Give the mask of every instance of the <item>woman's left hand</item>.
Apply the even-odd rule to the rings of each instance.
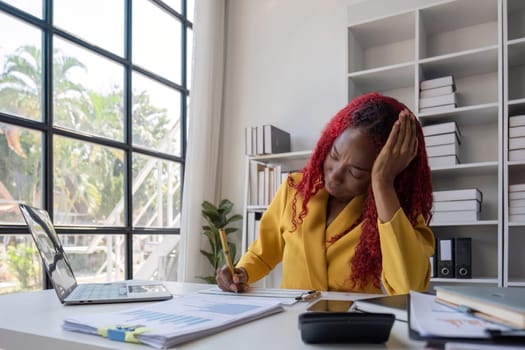
[[[407,167],[417,154],[418,146],[418,141],[416,133],[416,121],[415,117],[408,109],[404,109],[399,115],[398,120],[394,123],[393,127],[385,144],[376,159],[373,166],[371,179],[373,183],[393,186],[396,176],[400,173]]]

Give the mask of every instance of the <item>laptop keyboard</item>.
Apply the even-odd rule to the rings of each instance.
[[[100,299],[111,299],[115,298],[124,297],[127,295],[126,284],[122,283],[113,283],[109,284],[88,284],[78,285],[75,289],[71,295],[72,298],[77,299],[89,299],[93,300]]]

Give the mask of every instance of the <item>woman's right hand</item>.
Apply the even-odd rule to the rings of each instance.
[[[242,292],[247,291],[249,287],[248,280],[248,274],[244,268],[236,268],[235,267],[233,277],[227,265],[225,265],[217,269],[216,274],[216,281],[219,288],[225,291],[238,292]]]

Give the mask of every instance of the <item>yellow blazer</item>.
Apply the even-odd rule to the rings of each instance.
[[[361,224],[328,247],[325,241],[349,228],[359,217],[363,209],[364,196],[354,197],[326,229],[326,213],[328,193],[323,189],[309,199],[307,215],[295,231],[291,233],[292,202],[295,191],[285,181],[281,185],[272,202],[261,218],[258,238],[241,258],[236,267],[246,268],[251,284],[268,274],[282,260],[282,288],[342,291],[350,291],[351,260],[353,256],[361,234]],[[420,214],[417,225],[413,227],[403,211],[398,209],[391,221],[383,223],[379,221],[378,225],[382,255],[382,269],[381,280],[384,290],[389,294],[403,294],[413,290],[423,291],[428,288],[430,277],[430,265],[429,258],[434,252],[434,236]],[[353,291],[371,293],[383,292],[371,283],[362,289]],[[299,197],[295,206],[299,211],[303,202]],[[303,175],[293,174],[295,182]]]

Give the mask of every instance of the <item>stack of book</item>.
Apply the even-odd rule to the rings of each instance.
[[[288,174],[287,172],[283,172],[281,165],[265,163],[255,161],[251,161],[250,165],[248,201],[250,205],[261,206],[266,206],[270,203],[282,182]]]
[[[509,335],[508,341],[517,337],[525,328],[525,294],[523,288],[506,288],[486,286],[436,286],[436,301],[452,307],[464,313],[466,311],[477,318],[485,319],[491,322],[490,329],[497,324],[506,325],[513,328],[496,334],[501,335],[500,341],[505,341],[504,335]],[[496,348],[505,349],[504,345]],[[446,316],[448,323],[450,318]],[[523,345],[523,339],[519,344]]]
[[[421,81],[420,86],[419,113],[426,113],[439,112],[452,109],[457,106],[457,102],[455,84],[453,76],[450,75],[439,78]]]
[[[509,117],[509,161],[514,161],[525,160],[525,115],[518,115]]]
[[[451,190],[441,191],[437,191],[433,192],[434,201],[433,204],[433,208],[432,223],[439,223],[456,222],[460,221],[465,222],[471,222],[478,221],[481,209],[482,197],[482,192],[476,188],[470,189]]]
[[[245,154],[249,156],[282,153],[291,151],[291,138],[289,133],[270,124],[260,125],[262,126],[250,127],[245,127]]]
[[[516,184],[512,185],[509,185],[509,222],[525,221],[525,184]]]
[[[429,164],[431,168],[446,166],[452,166],[461,162],[461,133],[456,123],[454,122],[446,122],[448,123],[443,123],[425,126],[423,127],[423,131]]]

